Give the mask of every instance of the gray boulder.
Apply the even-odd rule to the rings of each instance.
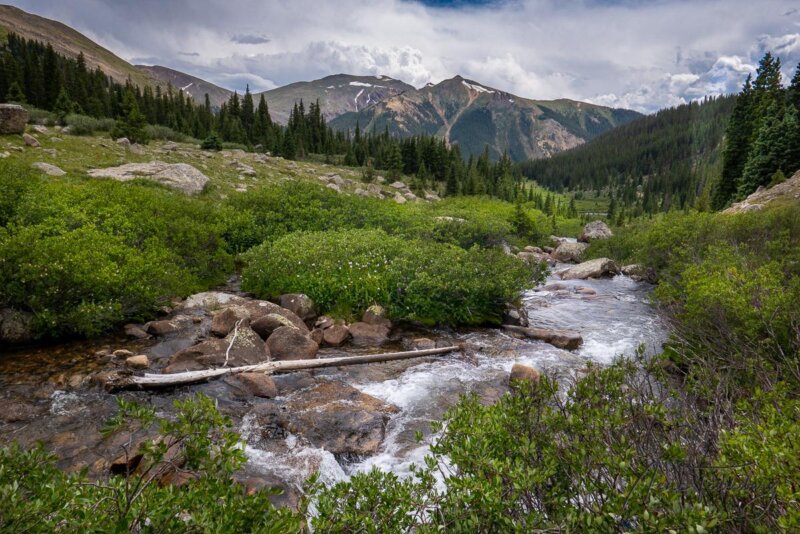
[[[28,146],[33,147],[40,147],[41,145],[39,141],[36,138],[29,134],[25,133],[22,134],[22,135],[24,143]]]
[[[572,262],[576,263],[580,261],[580,258],[588,245],[584,243],[579,243],[561,242],[552,253],[551,256],[554,260],[561,262]]]
[[[370,324],[363,322],[358,322],[350,325],[349,329],[352,337],[352,343],[357,346],[378,346],[387,342],[390,329],[384,325],[376,324]]]
[[[260,337],[248,326],[242,325],[235,332],[231,332],[225,339],[211,339],[175,353],[169,360],[164,372],[169,373],[198,370],[222,366],[226,364],[226,354],[227,356],[227,366],[231,367],[261,363],[269,359],[269,353]]]
[[[582,242],[589,242],[595,240],[601,240],[608,239],[613,236],[613,233],[605,222],[598,220],[589,223],[585,225],[581,234],[578,239]]]
[[[108,178],[123,182],[142,178],[158,182],[164,185],[181,191],[187,194],[195,194],[201,192],[210,179],[191,165],[183,163],[172,164],[159,161],[153,161],[148,163],[131,163],[120,166],[89,170],[87,175],[97,178]]]
[[[593,260],[587,261],[560,272],[559,275],[562,280],[580,279],[599,278],[607,276],[612,276],[620,273],[620,269],[614,261],[607,258],[598,258]]]
[[[27,110],[20,105],[12,104],[0,104],[0,134],[22,134],[29,119],[29,114]]]
[[[31,165],[31,167],[39,170],[50,176],[58,177],[63,176],[67,173],[55,165],[43,162],[36,162]]]
[[[338,346],[345,342],[350,335],[348,327],[344,325],[333,325],[323,331],[323,339],[326,344],[333,346]]]
[[[269,338],[276,329],[285,326],[295,328],[297,328],[292,321],[282,315],[275,313],[271,313],[255,320],[251,325],[254,331],[260,335],[265,340]]]

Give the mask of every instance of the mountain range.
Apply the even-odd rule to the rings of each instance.
[[[464,154],[479,154],[487,145],[493,159],[506,151],[513,160],[541,158],[578,146],[604,132],[640,117],[639,113],[564,99],[547,101],[523,98],[459,76],[420,88],[386,76],[361,76],[339,74],[312,81],[298,82],[253,95],[256,103],[263,93],[274,121],[285,124],[295,103],[319,101],[324,115],[334,129],[352,131],[358,126],[364,131],[389,132],[397,136],[434,135],[458,144]],[[58,53],[73,57],[83,53],[88,67],[99,68],[118,82],[130,81],[141,86],[173,86],[202,103],[207,93],[212,106],[217,107],[229,99],[233,92],[197,77],[163,66],[132,65],[77,31],[59,22],[28,13],[13,6],[0,5],[0,33],[14,32],[25,38],[51,44]]]

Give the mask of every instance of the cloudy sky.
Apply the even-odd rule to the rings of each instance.
[[[226,88],[243,90],[246,84],[256,91],[336,73],[388,75],[418,86],[460,75],[524,97],[546,99],[565,97],[648,112],[713,94],[735,92],[766,49],[781,56],[789,76],[800,59],[800,1],[780,0],[419,0],[167,0],[11,0],[17,7],[69,24],[131,62],[164,65],[204,78]]]

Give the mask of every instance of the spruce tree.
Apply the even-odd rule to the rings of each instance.
[[[74,111],[74,104],[69,97],[64,87],[62,87],[53,106],[53,110],[57,116],[60,123],[64,124],[66,116]]]
[[[776,102],[772,102],[762,119],[741,178],[738,184],[737,192],[738,198],[743,198],[754,192],[759,187],[768,184],[774,173],[783,167],[787,150],[786,142],[787,138],[783,120],[779,113],[779,106]]]
[[[715,184],[712,195],[712,207],[717,211],[727,206],[736,194],[739,180],[743,172],[750,150],[753,126],[751,120],[751,110],[754,105],[751,78],[749,75],[744,84],[742,91],[738,97],[729,121],[725,135],[725,145],[723,151],[723,162],[720,180]]]
[[[145,129],[146,123],[145,117],[140,111],[133,87],[129,84],[126,88],[123,95],[122,108],[122,115],[117,120],[114,128],[111,133],[112,137],[116,139],[125,137],[133,143],[145,144],[148,140]]]
[[[14,81],[10,86],[6,94],[5,99],[7,102],[19,104],[23,104],[27,103],[27,99],[18,82]]]

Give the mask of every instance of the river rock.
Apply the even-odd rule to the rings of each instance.
[[[137,355],[129,357],[125,360],[125,364],[129,367],[136,369],[147,369],[150,365],[149,359],[147,355]]]
[[[594,240],[603,240],[611,238],[613,234],[611,230],[605,222],[598,220],[596,220],[585,225],[581,234],[578,239],[579,241],[587,243]]]
[[[168,361],[168,366],[164,369],[164,373],[174,373],[186,371],[191,371],[223,366],[228,352],[228,367],[233,367],[261,363],[269,359],[269,353],[262,339],[248,325],[241,325],[235,333],[231,332],[225,339],[211,339],[175,353]]]
[[[43,172],[49,176],[59,177],[64,176],[66,172],[54,165],[44,162],[36,162],[31,165],[32,168],[37,169]]]
[[[324,336],[324,331],[319,328],[314,328],[309,335],[312,340],[319,345],[323,344]]]
[[[277,388],[272,378],[264,373],[258,373],[248,372],[238,374],[235,378],[246,391],[253,396],[264,398],[273,398],[277,396]]]
[[[138,325],[134,324],[126,324],[124,328],[125,335],[130,338],[137,339],[146,339],[152,337],[147,332]]]
[[[576,263],[580,261],[580,258],[588,245],[584,243],[561,242],[556,248],[551,255],[554,260],[561,262],[571,262]]]
[[[125,349],[119,349],[112,352],[112,356],[117,359],[121,360],[126,359],[135,355],[132,351]],[[102,352],[97,353],[102,355]]]
[[[210,330],[211,334],[217,337],[225,337],[234,329],[237,322],[249,319],[249,315],[243,309],[236,307],[230,307],[217,312],[213,317]]]
[[[391,330],[392,325],[391,321],[387,317],[386,310],[381,306],[377,304],[374,304],[365,311],[362,317],[362,322],[366,324],[383,326]]]
[[[23,133],[22,136],[25,145],[32,147],[40,147],[41,145],[39,141],[34,137],[31,135],[27,133]]]
[[[390,415],[397,412],[397,408],[344,383],[337,381],[325,381],[291,396],[286,405],[288,416],[288,429],[293,433],[303,436],[314,446],[322,448],[336,455],[348,457],[368,455],[377,453],[385,436],[385,427]]]
[[[198,308],[207,311],[212,311],[225,306],[236,305],[240,305],[245,303],[247,299],[229,293],[213,291],[194,294],[190,296],[178,306],[179,308],[186,309],[191,309]]]
[[[529,319],[526,310],[522,307],[518,307],[510,305],[507,305],[503,317],[503,324],[508,325],[512,325],[526,327],[529,325]]]
[[[3,408],[0,412],[0,422],[6,423],[10,423],[22,421],[29,421],[41,415],[42,410],[35,405],[17,401],[3,402]]]
[[[294,313],[303,320],[306,321],[310,320],[316,317],[314,301],[311,298],[304,294],[285,294],[280,296],[280,305]]]
[[[436,342],[430,338],[422,337],[413,338],[407,342],[408,346],[413,350],[427,350],[436,348]]]
[[[639,264],[631,264],[622,267],[621,272],[635,281],[640,282],[647,282],[653,284],[657,283],[657,277],[654,270],[645,267]]]
[[[323,330],[329,328],[335,324],[334,319],[328,316],[320,316],[316,321],[314,327]]]
[[[516,362],[512,367],[509,378],[509,384],[512,389],[521,382],[526,382],[532,385],[538,384],[540,380],[540,372],[536,369],[530,366],[524,365]]]
[[[179,326],[175,322],[167,320],[162,320],[158,321],[153,321],[146,323],[145,328],[146,332],[153,335],[161,336],[176,332],[179,330]]]
[[[343,325],[333,325],[323,331],[323,339],[326,344],[333,346],[339,346],[345,342],[351,334],[347,326]]]
[[[612,276],[619,273],[620,269],[614,261],[607,258],[597,258],[597,259],[586,261],[559,273],[561,280],[579,279],[598,278],[606,276]]]
[[[562,349],[569,350],[574,350],[580,347],[583,343],[582,337],[577,333],[567,331],[528,327],[528,328],[510,325],[505,325],[504,328],[510,331],[518,333],[533,339],[540,340]]]
[[[319,347],[310,337],[308,332],[304,332],[292,326],[281,326],[274,331],[269,337],[266,343],[273,360],[279,361],[284,360],[303,360],[316,358]]]
[[[388,340],[389,328],[383,325],[377,324],[370,324],[363,322],[358,322],[350,325],[349,328],[352,339],[352,344],[358,346],[378,346],[383,344]]]
[[[29,119],[29,114],[27,110],[20,105],[12,104],[0,104],[0,134],[22,134]]]
[[[287,326],[293,328],[298,328],[289,319],[281,315],[274,313],[270,313],[258,319],[252,323],[251,327],[255,331],[265,340],[267,340],[275,330],[283,326]]]
[[[9,308],[0,309],[0,341],[6,343],[21,343],[31,341],[34,336],[34,315],[30,313],[16,310]]]
[[[517,257],[522,260],[529,264],[538,263],[549,263],[553,261],[550,255],[542,252],[537,252],[523,251],[516,254]]]
[[[176,163],[172,164],[159,161],[152,161],[148,163],[130,163],[120,166],[88,170],[88,175],[97,178],[108,178],[123,182],[143,178],[157,182],[169,187],[179,190],[187,194],[196,194],[203,190],[209,179],[202,173],[191,165],[184,163]]]

